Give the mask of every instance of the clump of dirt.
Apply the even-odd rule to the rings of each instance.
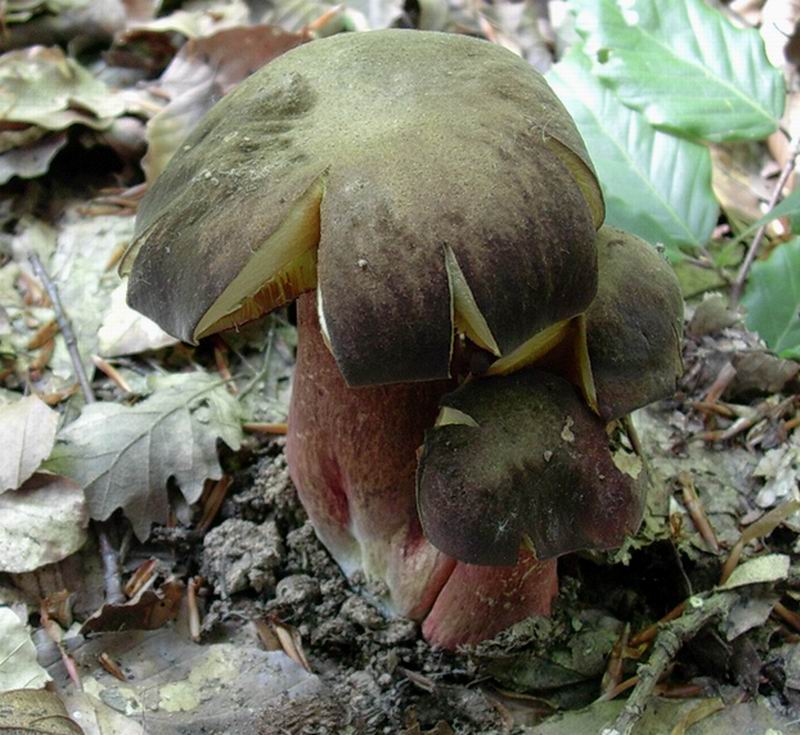
[[[316,536],[300,504],[288,473],[281,439],[267,445],[259,461],[237,483],[242,489],[226,499],[221,514],[225,519],[206,535],[200,566],[218,598],[211,603],[204,620],[204,631],[211,632],[219,623],[243,622],[261,616],[295,627],[312,668],[329,690],[329,699],[342,706],[304,713],[302,733],[381,733],[422,732],[445,720],[457,733],[487,735],[501,726],[501,716],[479,689],[473,687],[476,669],[467,657],[433,650],[422,638],[416,622],[400,618],[389,619],[369,601],[370,589],[354,580],[349,584]]]

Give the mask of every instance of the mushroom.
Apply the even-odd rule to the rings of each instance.
[[[469,421],[457,412],[462,396],[513,393],[541,403],[540,387],[554,385],[601,455],[598,425],[567,382],[529,369],[532,362],[560,371],[578,385],[590,406],[597,407],[588,354],[587,315],[597,290],[596,230],[604,217],[602,195],[586,150],[571,118],[540,75],[511,52],[477,39],[441,33],[390,30],[339,35],[300,46],[266,65],[215,106],[193,132],[142,201],[134,239],[121,268],[130,274],[128,302],[174,335],[192,344],[208,334],[236,326],[297,299],[298,347],[286,447],[290,471],[315,530],[349,578],[363,577],[389,611],[421,620],[428,640],[449,647],[481,640],[531,614],[547,614],[558,586],[554,559],[538,558],[537,541],[515,554],[455,560],[426,539],[416,505],[417,454],[444,401],[447,420]],[[600,546],[634,527],[639,505],[632,499]],[[621,504],[636,496],[631,486],[614,474]],[[429,522],[438,511],[421,493],[421,506]],[[435,454],[428,445],[421,455],[428,463]],[[613,463],[604,456],[602,466],[613,475]],[[555,540],[552,549],[563,552],[565,541]],[[507,374],[524,369],[525,378]]]

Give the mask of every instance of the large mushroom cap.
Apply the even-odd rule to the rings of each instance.
[[[615,547],[638,528],[643,508],[639,478],[645,480],[639,459],[621,448],[612,456],[605,423],[589,409],[568,381],[537,369],[527,369],[508,376],[482,379],[465,383],[440,401],[443,409],[436,427],[427,432],[417,472],[417,503],[422,526],[428,540],[445,553],[469,564],[508,565],[516,563],[523,542],[541,560],[578,550]]]
[[[586,310],[596,291],[595,230],[604,218],[602,198],[589,158],[571,118],[540,75],[512,53],[480,40],[451,34],[390,30],[340,35],[298,47],[260,69],[211,110],[175,156],[141,204],[134,243],[122,268],[130,271],[129,303],[186,342],[247,321],[317,286],[323,326],[340,369],[350,385],[436,379],[448,376],[455,325],[488,351],[504,355],[547,326]]]
[[[683,301],[678,281],[672,268],[653,246],[632,234],[605,225],[597,234],[599,280],[597,296],[586,314],[588,347],[600,415],[607,421],[623,416],[650,403],[673,395],[683,371],[681,348],[683,325]]]

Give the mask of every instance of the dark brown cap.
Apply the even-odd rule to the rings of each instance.
[[[582,549],[603,549],[620,545],[627,534],[635,532],[641,519],[644,472],[638,456],[619,447],[612,456],[605,422],[589,409],[570,382],[538,369],[527,369],[511,375],[469,381],[443,399],[439,424],[426,434],[417,474],[417,506],[426,537],[444,553],[471,564],[506,565],[516,564],[521,545],[533,551],[540,560]]]

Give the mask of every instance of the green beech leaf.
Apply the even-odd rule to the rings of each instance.
[[[576,121],[597,170],[606,200],[606,223],[631,232],[653,243],[662,242],[673,259],[678,258],[680,246],[696,247],[707,243],[717,219],[719,210],[711,186],[711,161],[708,151],[704,146],[660,132],[647,123],[642,115],[628,108],[592,74],[591,61],[580,46],[575,46],[547,75],[548,81]]]
[[[216,445],[218,437],[234,450],[238,448],[242,436],[240,405],[227,391],[223,382],[212,376],[198,372],[158,377],[153,394],[133,407],[109,402],[87,405],[79,418],[59,433],[57,445],[46,465],[48,469],[76,480],[86,492],[91,518],[102,520],[121,507],[132,523],[136,535],[143,540],[147,538],[152,522],[166,522],[168,507],[166,484],[173,477],[188,503],[195,502],[202,492],[204,480],[221,478]]]
[[[737,243],[746,239],[755,233],[761,226],[770,222],[775,219],[783,217],[789,217],[792,232],[797,233],[800,228],[800,189],[795,189],[772,209],[768,213],[752,224],[737,236],[733,242]]]
[[[759,33],[752,29],[737,29],[720,13],[701,0],[666,2],[662,0],[627,0],[623,3],[612,0],[572,0],[578,11],[577,28],[587,39],[587,50],[594,60],[594,72],[617,92],[626,105],[643,112],[652,125],[682,135],[713,141],[761,139],[776,130],[783,110],[785,91],[782,74],[768,62]]]
[[[754,263],[747,287],[742,302],[747,310],[747,326],[758,333],[772,350],[785,358],[800,359],[800,271],[800,237],[778,246],[765,261]]]

